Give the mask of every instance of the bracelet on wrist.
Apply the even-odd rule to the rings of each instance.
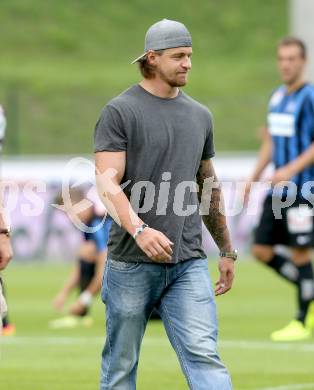
[[[11,235],[11,230],[10,226],[6,226],[8,227],[0,227],[0,234],[4,234],[5,236],[10,237]]]
[[[144,229],[148,227],[148,225],[144,223],[144,225],[143,223],[140,227],[136,228],[135,232],[133,236],[134,241],[140,233],[141,234],[144,230]]]
[[[229,258],[233,260],[234,261],[236,261],[238,256],[238,252],[237,250],[233,250],[231,251],[220,251],[219,256],[222,257]]]

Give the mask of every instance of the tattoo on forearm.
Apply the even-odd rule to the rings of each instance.
[[[222,191],[211,162],[206,161],[202,161],[197,176],[197,182],[199,186],[199,190],[198,195],[200,203],[207,197],[210,197],[209,201],[205,202],[208,206],[206,211],[203,216],[203,222],[210,233],[219,249],[227,251],[231,250],[231,246],[230,237],[224,213],[224,205]],[[204,181],[209,178],[212,178],[212,184],[210,190],[204,186]]]

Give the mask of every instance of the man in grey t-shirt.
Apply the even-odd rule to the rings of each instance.
[[[215,294],[219,295],[228,291],[232,285],[236,252],[232,248],[224,215],[220,210],[223,201],[219,185],[209,187],[208,182],[217,180],[210,158],[214,157],[214,152],[211,116],[208,109],[185,94],[178,88],[185,85],[191,65],[192,43],[190,34],[183,24],[165,19],[150,26],[145,39],[145,53],[133,62],[138,62],[144,79],[109,102],[103,110],[95,130],[95,143],[97,182],[108,211],[115,220],[110,233],[108,258],[103,279],[102,298],[106,306],[107,339],[103,352],[101,380],[101,390],[107,389],[132,390],[136,388],[136,375],[141,341],[150,315],[154,308],[159,312],[171,343],[177,353],[190,389],[231,390],[231,383],[229,375],[218,355],[216,349],[217,327],[214,294],[209,276],[207,260],[201,244],[201,213],[204,222],[220,250],[220,278],[216,285]]]

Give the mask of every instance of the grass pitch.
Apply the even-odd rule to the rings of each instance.
[[[141,0],[124,1],[104,0],[56,0],[43,2],[39,0],[0,0],[0,36],[6,38],[0,40],[1,59],[0,64],[0,102],[5,106],[8,117],[8,124],[5,154],[72,154],[91,153],[93,128],[104,104],[140,79],[139,72],[129,63],[142,52],[145,32],[150,25],[163,18],[178,20],[184,22],[193,35],[193,68],[186,92],[209,107],[214,114],[215,132],[215,143],[217,150],[255,150],[260,142],[254,129],[264,123],[269,95],[278,83],[276,68],[276,42],[289,31],[289,0],[225,0],[221,1],[195,0],[192,7],[189,0],[160,0],[156,2]]]
[[[99,298],[94,306],[92,314],[95,322],[91,328],[53,331],[48,329],[48,321],[56,316],[51,307],[51,299],[69,271],[69,265],[32,263],[28,265],[11,265],[4,275],[7,283],[11,316],[17,327],[17,336],[0,339],[1,356],[0,361],[0,389],[7,390],[92,390],[98,388],[100,356],[104,339],[104,310]],[[293,288],[262,266],[251,262],[238,262],[237,267],[237,276],[234,288],[230,293],[217,299],[220,324],[219,348],[222,357],[231,372],[235,390],[279,390],[314,389],[314,339],[308,342],[275,344],[269,341],[269,333],[284,325],[292,318],[295,309]],[[174,353],[167,339],[161,322],[150,322],[143,343],[138,373],[138,390],[183,390],[188,389]],[[217,277],[216,265],[213,260],[210,264],[213,282]]]

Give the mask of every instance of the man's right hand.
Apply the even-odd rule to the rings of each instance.
[[[157,230],[147,227],[136,237],[136,243],[149,258],[156,262],[171,262],[172,256],[171,258],[173,252],[171,248],[173,244],[163,233]]]

